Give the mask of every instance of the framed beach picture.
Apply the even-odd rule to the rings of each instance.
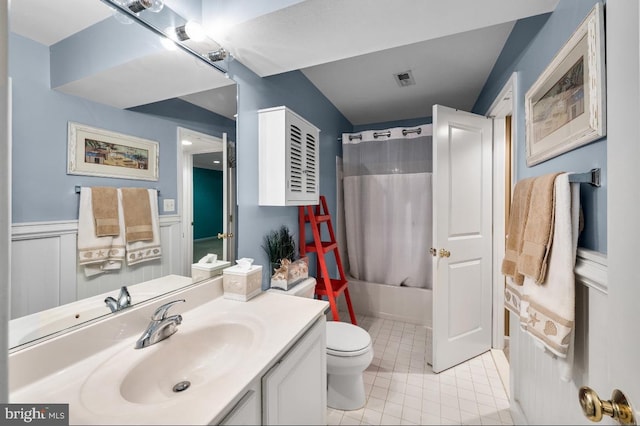
[[[527,165],[532,166],[600,138],[606,134],[605,68],[604,63],[604,22],[602,4],[597,2],[592,10],[525,95],[526,139]]]
[[[68,122],[68,162],[67,173],[71,174],[154,181],[158,181],[158,162],[159,144],[155,141],[122,134],[77,123]]]

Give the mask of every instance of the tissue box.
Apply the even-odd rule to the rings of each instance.
[[[221,275],[224,269],[225,268],[229,267],[231,263],[228,261],[217,260],[210,263],[198,263],[192,264],[192,281],[195,282],[201,281],[210,278]]]
[[[246,301],[257,295],[262,291],[261,287],[262,281],[262,265],[252,265],[250,268],[246,269],[236,265],[223,270],[223,278],[224,298],[242,301]]]

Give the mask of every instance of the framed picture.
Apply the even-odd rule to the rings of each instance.
[[[525,95],[525,107],[527,166],[534,165],[576,148],[604,136],[606,132],[605,72],[604,61],[604,27],[602,5],[598,1],[585,19]]]
[[[158,159],[159,147],[158,142],[122,134],[77,123],[68,122],[68,162],[67,173],[71,174],[154,181],[158,181]]]

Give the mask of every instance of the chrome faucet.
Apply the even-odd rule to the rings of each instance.
[[[122,286],[117,300],[110,296],[106,297],[104,301],[109,308],[110,308],[111,312],[115,312],[123,309],[127,307],[131,306],[131,297],[126,287],[127,286]]]
[[[168,310],[175,304],[186,301],[183,299],[179,299],[167,303],[157,308],[151,318],[151,321],[148,326],[136,343],[135,348],[138,349],[152,345],[169,337],[177,331],[177,327],[182,321],[182,316],[178,314],[178,315],[167,316]]]

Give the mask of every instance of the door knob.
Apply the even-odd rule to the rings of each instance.
[[[227,234],[223,233],[218,233],[217,236],[218,239],[223,239],[227,238]]]
[[[588,387],[584,386],[579,389],[579,399],[584,415],[590,420],[594,422],[598,422],[602,420],[604,414],[613,418],[619,423],[625,425],[636,425],[633,411],[625,395],[619,389],[614,389],[611,399],[606,401],[601,400],[596,392]]]
[[[447,250],[443,249],[440,249],[439,254],[440,257],[446,257],[446,258],[450,257],[451,253]]]

